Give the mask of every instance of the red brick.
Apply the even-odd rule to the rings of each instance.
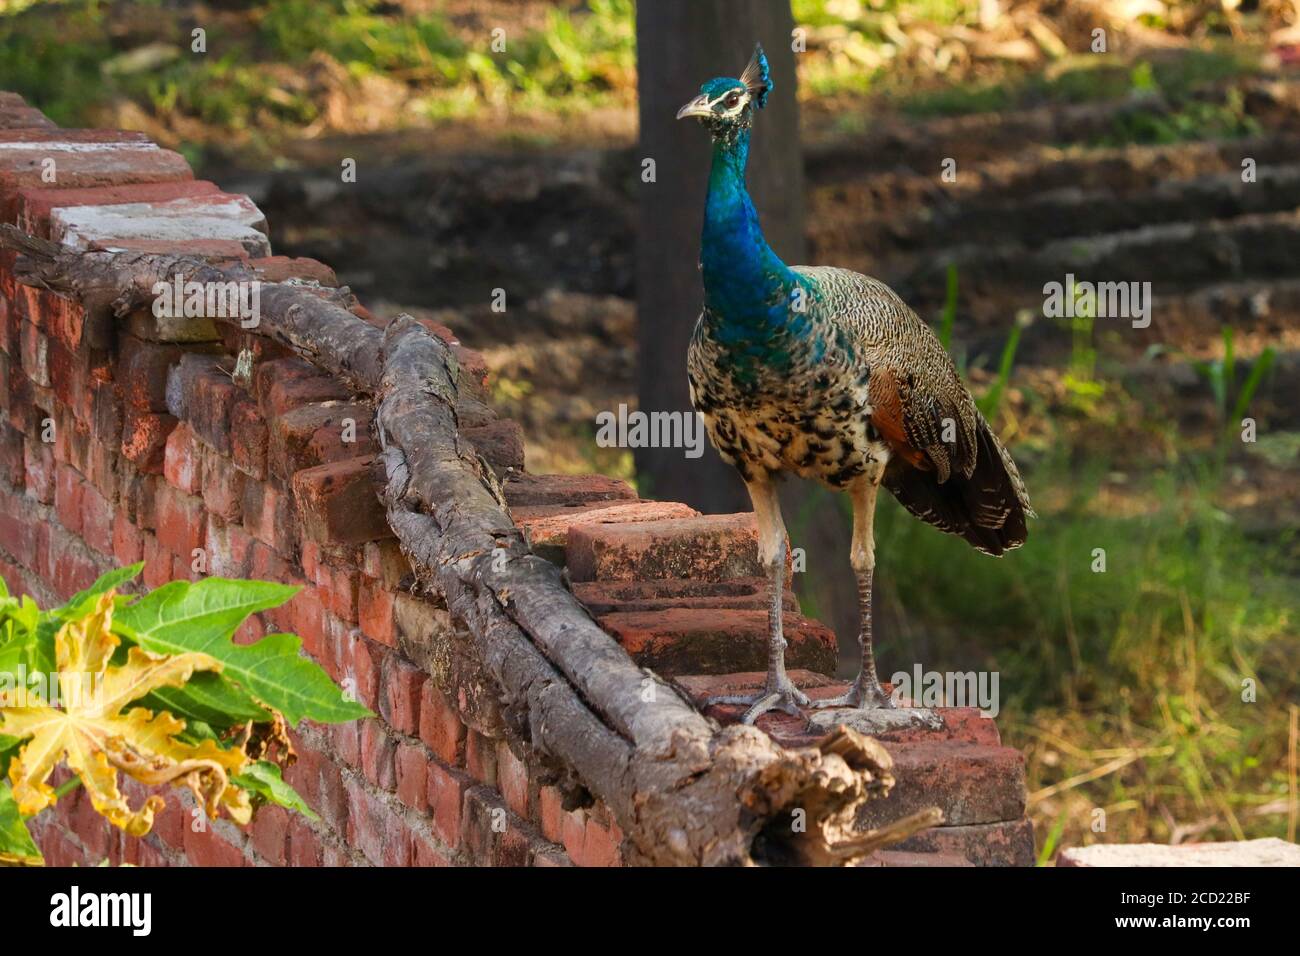
[[[55,466],[53,446],[37,440],[27,439],[24,450],[25,485],[29,495],[44,504],[53,504],[55,495]]]
[[[491,423],[475,427],[461,429],[461,436],[471,442],[478,453],[492,465],[501,470],[513,469],[521,472],[524,467],[524,446],[522,428],[517,422],[509,419],[500,419]]]
[[[87,545],[105,556],[114,555],[114,531],[113,527],[114,511],[112,504],[93,487],[88,484],[83,483],[81,495],[83,512],[82,535]]]
[[[213,576],[235,578],[245,578],[253,576],[252,564],[254,541],[240,525],[227,523],[215,515],[208,514],[205,539],[208,556],[208,573]]]
[[[538,816],[543,835],[549,840],[555,843],[563,843],[564,827],[566,812],[563,808],[563,803],[560,791],[555,786],[547,785],[539,788],[538,799]]]
[[[698,517],[699,512],[683,504],[672,502],[637,501],[633,502],[595,503],[569,508],[551,506],[528,508],[512,508],[511,515],[517,526],[524,530],[534,552],[559,564],[564,565],[566,545],[571,528],[610,524],[668,519]]]
[[[356,544],[392,536],[373,480],[372,459],[367,456],[322,465],[300,471],[293,476],[293,491],[304,534],[322,543],[343,545]]]
[[[457,712],[450,704],[441,690],[430,680],[426,680],[420,687],[419,736],[438,758],[450,766],[459,766],[463,764],[465,757],[466,729]]]
[[[420,724],[420,704],[422,687],[428,678],[426,673],[395,654],[390,654],[386,661],[383,676],[383,695],[380,701],[380,713],[389,724],[400,733],[414,735],[418,732]]]
[[[288,856],[289,813],[284,809],[273,804],[259,807],[253,818],[251,838],[253,849],[266,861],[277,866],[285,866]]]
[[[239,867],[247,865],[242,849],[231,845],[209,824],[205,831],[196,832],[193,826],[187,826],[184,835],[184,845],[187,858],[192,865],[208,867]]]
[[[510,476],[502,485],[510,508],[537,506],[576,506],[593,502],[614,501],[636,501],[636,491],[624,481],[600,475],[533,475],[521,473]]]
[[[418,812],[424,813],[428,805],[428,784],[427,777],[429,761],[422,747],[408,743],[403,743],[398,746],[395,759],[396,775],[396,792],[402,803]]]
[[[181,421],[172,431],[165,444],[163,473],[166,480],[172,485],[188,495],[197,495],[202,490],[203,484],[201,447],[189,424]]]
[[[167,389],[168,411],[191,424],[196,434],[212,447],[226,454],[231,452],[231,416],[234,408],[244,397],[243,391],[235,385],[219,357],[189,353],[185,353],[169,373]]]
[[[232,408],[230,417],[232,460],[239,470],[257,480],[265,478],[267,473],[268,429],[260,409],[256,403],[245,400],[239,402]]]
[[[301,406],[273,419],[270,425],[270,442],[268,450],[268,468],[273,475],[288,481],[297,471],[319,465],[375,453],[377,448],[369,433],[373,412],[358,403],[332,401]],[[344,442],[345,429],[352,441]]]
[[[723,673],[763,669],[767,660],[768,616],[766,611],[709,609],[696,608],[608,614],[598,618],[598,622],[641,665],[665,674]],[[834,674],[837,661],[837,643],[834,633],[820,623],[788,612],[784,617],[784,633],[788,646],[786,656],[788,667]]]
[[[362,631],[369,638],[383,645],[395,647],[397,643],[394,616],[394,596],[392,592],[385,589],[372,579],[364,578],[360,581],[359,592],[359,620]]]
[[[411,572],[410,563],[402,552],[396,539],[390,538],[379,541],[366,542],[363,548],[364,559],[363,570],[366,575],[375,579],[386,589],[396,589]]]
[[[161,586],[171,580],[172,564],[172,555],[158,543],[156,536],[151,533],[144,533],[143,539],[142,557],[145,563],[143,571],[143,580],[146,587],[151,590]]]
[[[570,574],[575,581],[629,581],[673,578],[710,581],[764,576],[758,556],[756,523],[752,514],[733,514],[633,523],[575,527],[569,533],[567,557]]]
[[[947,741],[886,742],[885,746],[893,759],[896,784],[887,797],[864,804],[857,823],[864,827],[879,827],[930,806],[937,806],[944,812],[944,826],[960,826],[1019,820],[1024,816],[1025,806],[1024,758],[1018,749]]]
[[[530,816],[530,783],[526,764],[516,756],[505,741],[497,741],[497,785],[508,807],[519,817],[526,819]]]
[[[120,385],[124,401],[132,407],[140,411],[159,413],[167,411],[166,392],[169,369],[180,360],[183,350],[177,345],[146,341],[123,332],[118,339],[114,377]]]
[[[169,486],[163,486],[157,494],[158,516],[157,537],[160,545],[174,555],[183,558],[187,564],[193,559],[192,550],[204,547],[206,535],[206,514],[203,507],[202,499],[185,494]]]
[[[743,578],[719,582],[680,580],[617,582],[576,582],[572,588],[574,595],[595,616],[618,612],[641,612],[696,608],[767,610],[770,602],[770,582],[765,578]],[[783,594],[784,610],[797,612],[800,606],[793,591],[787,587]]]
[[[82,500],[84,481],[79,473],[69,465],[58,465],[56,469],[55,508],[60,524],[67,530],[75,534],[81,533],[83,519]]]
[[[354,624],[358,622],[360,574],[355,570],[325,566],[325,602],[331,612],[349,623]]]
[[[203,455],[202,482],[202,495],[206,509],[229,523],[242,521],[243,496],[246,476],[236,468],[231,460],[215,450],[210,450]]]
[[[290,822],[289,845],[289,866],[294,867],[320,867],[323,863],[323,854],[320,839],[305,819],[295,815]]]
[[[121,454],[141,472],[152,474],[162,474],[166,439],[178,421],[170,414],[157,414],[128,409],[125,415]]]
[[[454,848],[460,845],[461,818],[466,790],[472,785],[472,780],[463,774],[431,762],[428,769],[428,803],[431,815],[431,828],[435,836],[449,847]]]
[[[355,682],[356,699],[373,712],[377,709],[377,697],[379,685],[379,678],[385,653],[384,649],[362,638],[358,638],[351,643],[348,656],[350,663],[349,674]]]
[[[620,844],[622,839],[616,828],[606,828],[588,816],[581,854],[571,857],[576,865],[584,867],[614,867],[621,866]]]
[[[346,388],[332,377],[324,374],[305,361],[296,358],[266,362],[256,367],[254,374],[254,391],[265,415],[268,419],[277,417],[296,407],[310,403],[334,400],[346,401],[351,397]]]
[[[338,283],[337,277],[333,269],[315,259],[302,257],[272,256],[249,260],[249,265],[262,281],[269,283],[282,282],[292,279],[306,279],[327,287],[336,287]]]
[[[297,546],[297,530],[292,501],[290,495],[270,485],[255,481],[245,482],[242,504],[244,526],[255,539],[269,546],[282,556],[293,556]]]
[[[440,847],[430,840],[417,836],[413,843],[413,865],[419,867],[449,867],[453,864]]]
[[[469,730],[467,734],[465,753],[466,768],[472,777],[490,787],[497,787],[497,771],[495,742],[474,730]]]
[[[114,513],[113,527],[113,554],[116,561],[121,565],[133,564],[141,560],[143,555],[143,535],[123,512]]]

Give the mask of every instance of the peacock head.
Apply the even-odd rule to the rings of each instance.
[[[699,119],[708,128],[715,141],[733,139],[739,131],[748,129],[752,121],[753,111],[764,107],[772,87],[768,62],[760,44],[756,44],[753,56],[739,78],[717,77],[703,84],[699,95],[683,106],[677,113],[677,119],[692,117]]]

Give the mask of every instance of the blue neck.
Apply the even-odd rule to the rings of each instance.
[[[798,279],[764,240],[756,212],[745,187],[745,170],[749,145],[749,130],[743,129],[732,138],[715,140],[702,239],[701,259],[706,307],[738,333],[785,325],[789,316],[789,295]]]

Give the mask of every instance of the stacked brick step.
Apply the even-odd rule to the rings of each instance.
[[[671,677],[701,706],[709,696],[753,692],[762,686],[766,661],[768,585],[758,561],[756,525],[750,514],[702,516],[679,504],[637,500],[631,488],[594,476],[562,479],[557,500],[540,505],[537,490],[555,479],[534,477],[505,485],[512,514],[538,551],[567,567],[574,592],[596,619],[639,663]],[[867,804],[857,823],[864,829],[878,827],[933,805],[944,812],[944,824],[870,858],[869,865],[1030,865],[1034,855],[1033,832],[1025,813],[1024,763],[1020,751],[1002,746],[996,725],[973,708],[937,708],[928,726],[900,720],[900,727],[875,733],[895,760],[896,786],[887,798]],[[794,681],[816,699],[842,695],[847,685],[834,679],[838,650],[833,632],[800,614],[787,577],[784,605],[787,658]],[[787,715],[767,714],[758,725],[785,746],[808,746],[832,727]],[[724,724],[739,720],[743,707],[714,706],[707,712]]]

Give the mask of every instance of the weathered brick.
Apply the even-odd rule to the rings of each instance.
[[[380,700],[380,713],[393,729],[405,734],[416,735],[420,726],[420,706],[422,685],[427,681],[427,674],[396,654],[389,654],[382,677],[382,694]]]
[[[1007,747],[994,747],[951,741],[920,741],[904,743],[888,742],[884,745],[894,759],[895,786],[885,799],[869,801],[863,805],[857,819],[858,826],[865,829],[879,827],[930,806],[937,806],[943,811],[945,826],[956,826],[1018,820],[1024,816],[1025,806],[1024,758],[1020,751]]]
[[[626,482],[600,475],[535,475],[520,473],[511,475],[502,485],[508,505],[512,508],[542,506],[576,506],[593,502],[612,501],[636,501],[636,491]]]
[[[159,544],[174,555],[183,558],[188,565],[193,551],[204,547],[207,521],[202,499],[186,494],[170,486],[163,486],[158,492],[157,498],[158,512],[157,537]]]
[[[372,640],[390,647],[397,645],[394,609],[394,593],[382,588],[374,579],[364,578],[360,581],[359,594],[359,621],[363,633]]]
[[[418,732],[421,739],[440,760],[452,767],[463,765],[465,756],[466,727],[443,693],[432,680],[425,680],[420,689],[419,724]]]
[[[41,503],[52,504],[54,500],[56,474],[53,446],[38,440],[27,439],[24,449],[25,482],[27,493]]]
[[[490,787],[497,787],[497,755],[495,741],[471,729],[467,735],[465,753],[466,770],[477,780]]]
[[[381,586],[387,589],[396,589],[411,572],[411,566],[394,537],[382,540],[366,542],[363,547],[363,570],[366,575],[378,581]]]
[[[209,824],[204,830],[197,830],[191,826],[187,826],[184,833],[184,845],[186,856],[191,865],[205,867],[241,867],[247,864],[242,848],[231,845],[219,830]]]
[[[435,762],[430,762],[428,768],[428,804],[431,816],[431,828],[437,838],[450,848],[458,847],[461,842],[461,821],[466,792],[474,781],[461,772],[444,767]]]
[[[473,428],[462,428],[460,435],[471,442],[478,453],[500,472],[512,470],[521,472],[524,467],[524,446],[522,429],[517,422],[507,419],[501,419],[494,422]]]
[[[527,819],[531,813],[530,782],[526,763],[519,759],[505,741],[498,741],[496,759],[498,788],[510,809],[521,818]]]
[[[633,523],[575,527],[569,533],[567,554],[570,573],[575,581],[629,581],[674,578],[715,581],[733,578],[762,577],[763,571],[758,556],[756,525],[752,514],[733,514]]]
[[[266,476],[269,435],[268,428],[258,405],[252,401],[244,400],[239,402],[232,408],[230,416],[232,459],[237,468],[254,479],[263,480]]]
[[[244,488],[247,478],[230,459],[216,451],[209,449],[202,457],[202,495],[206,510],[228,522],[240,522],[242,518]]]
[[[202,489],[202,457],[200,445],[189,424],[182,421],[170,433],[165,444],[163,475],[170,484],[189,495],[197,495]]]
[[[142,534],[124,513],[119,511],[114,514],[112,552],[116,561],[122,565],[134,564],[142,559],[143,551],[143,538]]]
[[[125,402],[139,411],[159,413],[167,411],[167,382],[170,368],[180,361],[183,351],[179,346],[148,341],[123,333],[118,340],[114,378],[118,382]]]
[[[271,420],[268,466],[271,473],[285,480],[290,479],[297,471],[323,464],[375,453],[377,448],[369,432],[373,412],[365,406],[351,402],[330,401],[299,406]]]
[[[639,664],[667,674],[724,673],[762,669],[767,665],[768,615],[764,610],[674,609],[653,612],[614,613],[597,618],[599,622]],[[786,656],[787,666],[834,674],[837,660],[837,642],[834,634],[822,624],[788,612],[784,617],[784,634],[788,645]]]
[[[305,535],[326,544],[357,544],[392,536],[382,505],[377,497],[372,475],[372,458],[362,457],[317,466],[297,472],[293,477],[294,496]]]
[[[282,556],[293,556],[297,547],[297,524],[294,519],[294,509],[290,495],[270,485],[255,481],[247,481],[244,486],[242,505],[244,526],[253,537],[269,546]]]
[[[427,779],[429,760],[423,748],[415,744],[403,743],[398,746],[395,757],[396,779],[396,792],[402,803],[418,812],[424,812],[428,805],[429,788]]]
[[[81,495],[83,513],[82,528],[82,536],[88,546],[106,556],[114,554],[113,524],[114,510],[110,502],[88,483],[83,483]]]
[[[259,808],[255,813],[252,823],[251,843],[254,850],[267,862],[277,866],[284,866],[288,860],[289,813],[279,806],[269,805]]]
[[[162,474],[166,441],[171,431],[177,424],[177,419],[168,414],[155,414],[128,409],[125,416],[121,448],[123,456],[134,465],[137,470],[151,474]]]
[[[84,482],[80,474],[69,465],[58,465],[56,471],[55,508],[60,524],[67,530],[78,535],[82,527],[82,494]]]
[[[683,504],[671,502],[638,501],[634,502],[594,503],[573,507],[548,506],[529,508],[512,508],[511,515],[517,526],[524,530],[534,553],[563,566],[570,528],[668,519],[697,517],[699,512]]]
[[[274,418],[302,405],[333,400],[346,401],[351,397],[345,387],[332,377],[319,372],[316,368],[303,360],[294,358],[265,362],[254,369],[254,391],[266,418]]]
[[[323,865],[323,853],[319,837],[304,818],[294,814],[290,820],[288,865],[292,867],[318,867]]]

